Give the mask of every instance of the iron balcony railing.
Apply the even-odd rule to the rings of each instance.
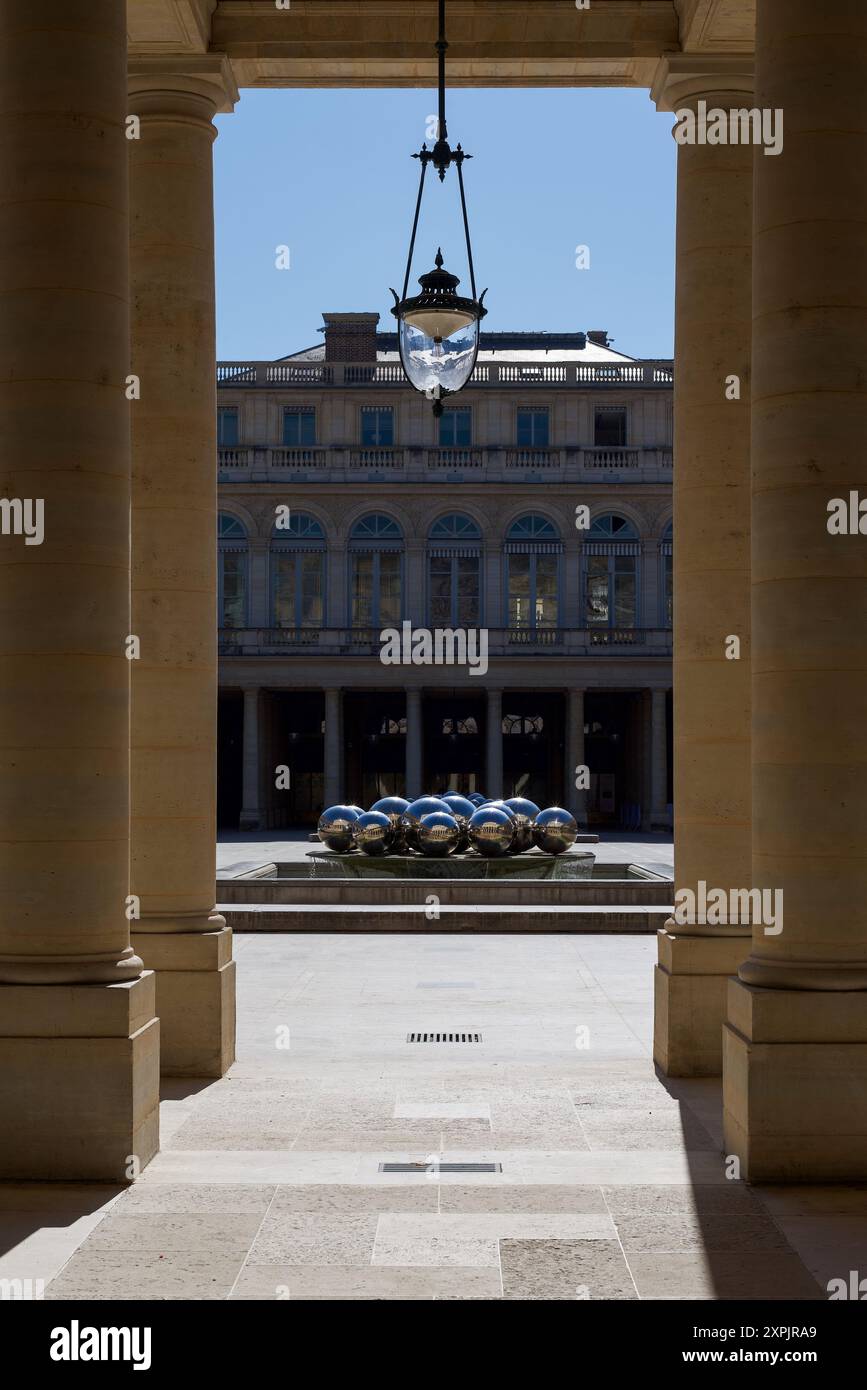
[[[602,647],[611,655],[668,658],[672,651],[672,632],[670,628],[618,627],[524,627],[488,628],[488,657],[510,657],[546,653],[565,657],[588,656],[600,657]],[[219,649],[222,656],[308,656],[313,648],[319,656],[348,655],[365,658],[378,656],[381,648],[380,629],[362,627],[250,628],[224,628],[219,630]]]

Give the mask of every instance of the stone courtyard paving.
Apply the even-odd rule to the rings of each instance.
[[[0,1229],[6,1234],[0,1277],[43,1278],[48,1299],[541,1299],[822,1298],[827,1280],[867,1266],[867,1191],[855,1188],[753,1189],[725,1178],[717,1081],[660,1082],[651,1063],[653,938],[600,936],[262,935],[236,937],[239,994],[238,1061],[220,1082],[164,1082],[162,1152],[129,1189],[67,1184],[0,1186]],[[410,1043],[406,1035],[427,1030],[481,1033],[481,1043]],[[439,1171],[445,1163],[495,1163],[494,1173]],[[381,1163],[421,1163],[414,1173],[385,1173]]]

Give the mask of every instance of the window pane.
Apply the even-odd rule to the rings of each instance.
[[[222,624],[226,627],[243,627],[245,623],[245,587],[246,555],[241,552],[226,551],[220,554],[222,574]]]
[[[467,409],[451,409],[444,412],[440,419],[440,445],[450,447],[469,447],[471,440],[471,411]]]
[[[226,446],[238,445],[239,440],[239,414],[237,408],[224,408],[218,409],[218,444]]]
[[[595,414],[595,430],[594,441],[597,446],[606,447],[622,447],[626,445],[626,409],[596,409]]]
[[[615,589],[614,622],[616,627],[631,627],[635,625],[636,617],[636,572],[635,559],[631,557],[615,557]]]
[[[597,624],[607,624],[609,619],[609,602],[608,557],[591,555],[587,560],[586,595],[586,621],[588,625]]]
[[[557,622],[557,579],[558,559],[556,555],[538,555],[536,559],[536,588],[534,609],[536,626],[553,627]]]
[[[384,552],[379,555],[380,568],[379,607],[378,625],[382,627],[400,623],[401,609],[400,577],[401,563],[401,556],[399,552]]]
[[[456,623],[459,628],[470,628],[478,626],[480,619],[479,557],[460,557],[456,560],[457,578],[457,606]]]
[[[296,554],[288,552],[272,551],[271,559],[274,566],[273,592],[274,622],[276,627],[296,627]]]
[[[285,409],[283,420],[283,443],[288,446],[293,447],[314,445],[315,441],[315,410],[305,410]]]
[[[391,407],[385,408],[366,408],[362,410],[362,446],[367,447],[390,447],[393,443],[393,412]]]
[[[372,553],[355,553],[352,558],[352,622],[355,627],[373,627],[373,565],[374,557]]]
[[[433,556],[430,560],[430,621],[433,626],[447,626],[451,623],[452,601],[452,562],[449,557]]]
[[[515,554],[508,557],[509,582],[509,622],[511,627],[525,627],[530,625],[530,555]]]
[[[307,627],[320,627],[323,620],[323,607],[322,603],[323,587],[323,563],[324,557],[321,552],[307,552],[301,554],[301,589],[302,593],[301,612],[301,625]]]

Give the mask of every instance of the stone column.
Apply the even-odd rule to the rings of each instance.
[[[751,224],[753,146],[687,143],[678,145],[674,424],[675,615],[674,620],[674,849],[676,889],[698,895],[698,883],[725,890],[750,887],[750,617],[749,613]],[[748,927],[706,925],[686,902],[685,923],[669,920],[660,935],[655,991],[655,1060],[670,1076],[719,1074],[726,984],[747,950]],[[696,110],[699,100],[724,111],[752,106],[752,79],[746,58],[671,55],[662,60],[654,95],[661,110]],[[739,639],[739,659],[726,659],[730,636]]]
[[[664,830],[668,828],[667,801],[667,690],[654,688],[651,692],[651,797],[650,818],[652,830]]]
[[[503,794],[502,690],[489,688],[487,694],[486,751],[485,794],[492,799],[501,798]]]
[[[0,1179],[126,1179],[148,1163],[158,1147],[159,1029],[154,1003],[154,978],[130,946],[127,912],[129,832],[129,522],[130,464],[128,207],[125,7],[114,0],[53,0],[34,13],[14,0],[0,0],[0,422],[4,494],[23,504],[17,516],[28,532],[0,536],[0,1163]]]
[[[419,688],[407,688],[406,693],[406,719],[407,727],[405,751],[406,763],[406,797],[410,800],[422,795],[423,762],[422,694]]]
[[[867,598],[867,520],[848,534],[835,534],[829,503],[867,495],[867,183],[867,8],[857,4],[815,5],[809,0],[758,0],[755,104],[784,114],[784,148],[778,156],[755,156],[752,467],[753,471],[753,884],[770,899],[753,931],[752,953],[730,985],[724,1047],[724,1091],[726,1151],[740,1157],[741,1175],[752,1181],[864,1181],[867,1177],[867,674],[864,658]]]
[[[260,739],[259,735],[261,691],[257,688],[245,688],[243,693],[244,701],[243,724],[242,803],[240,819],[240,830],[257,830],[261,824],[260,793]]]
[[[569,689],[566,696],[567,706],[567,714],[564,806],[573,813],[581,829],[585,828],[587,819],[587,790],[576,788],[576,770],[585,764],[584,722],[584,689]]]
[[[342,785],[342,690],[334,688],[325,690],[324,778],[325,807],[345,803],[345,790]]]
[[[141,655],[132,670],[131,768],[132,820],[131,884],[142,905],[133,941],[147,963],[157,970],[157,1008],[162,1022],[162,1068],[166,1075],[220,1076],[234,1060],[234,965],[231,959],[231,933],[215,910],[216,705],[217,675],[215,612],[216,573],[215,360],[212,160],[213,114],[230,107],[236,95],[226,61],[218,55],[186,58],[182,69],[162,58],[134,59],[130,67],[129,109],[140,121],[139,137],[129,140],[131,201],[132,370],[140,380],[140,397],[132,408],[132,630],[140,639]]]

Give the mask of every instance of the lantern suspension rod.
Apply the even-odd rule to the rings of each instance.
[[[449,46],[445,37],[446,19],[446,0],[439,0],[439,33],[436,46],[439,60],[439,120],[438,139],[443,142],[447,141],[448,135],[446,117],[446,53]],[[441,178],[445,177],[442,171]]]
[[[456,160],[457,165],[461,202],[465,234],[472,295],[473,300],[477,299],[475,275],[470,233],[463,177],[463,157]],[[460,154],[460,145],[457,150]]]

